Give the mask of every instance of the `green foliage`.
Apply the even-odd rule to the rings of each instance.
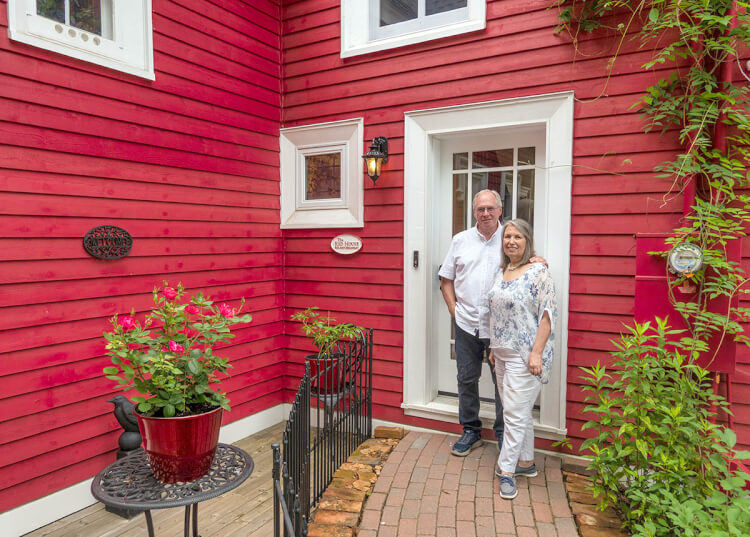
[[[154,309],[146,315],[142,325],[133,314],[111,318],[112,331],[104,333],[107,352],[113,365],[103,370],[107,378],[118,382],[118,387],[124,390],[133,388],[143,395],[132,397],[138,404],[138,411],[145,415],[167,417],[197,413],[217,405],[229,411],[229,400],[220,389],[213,390],[211,385],[220,382],[218,375],[225,374],[231,366],[227,360],[214,354],[214,345],[228,341],[235,336],[230,331],[231,326],[252,321],[250,315],[239,315],[237,310],[223,303],[218,306],[199,293],[186,302],[180,302],[185,292],[181,284],[174,290],[164,282],[164,289],[155,288],[153,292]]]
[[[302,329],[306,336],[311,337],[314,345],[318,350],[318,357],[321,358],[327,355],[340,339],[348,338],[352,339],[359,335],[361,328],[351,323],[343,323],[335,324],[335,319],[329,316],[324,316],[318,312],[318,307],[308,307],[302,312],[298,312],[292,315],[290,319],[302,322]]]
[[[594,456],[589,467],[596,471],[598,479],[593,486],[594,496],[600,498],[600,509],[612,504],[620,510],[626,527],[636,536],[655,536],[692,535],[698,536],[750,535],[750,500],[742,489],[750,475],[731,469],[731,461],[748,455],[734,450],[736,438],[733,432],[715,423],[715,409],[727,407],[725,401],[713,392],[710,373],[690,361],[685,354],[690,343],[674,342],[680,331],[670,330],[665,320],[657,319],[654,327],[650,323],[636,324],[618,341],[612,370],[599,365],[584,369],[586,412],[595,414],[596,418],[582,427],[595,433],[581,445]]]

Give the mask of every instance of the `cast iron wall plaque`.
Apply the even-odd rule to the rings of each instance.
[[[88,231],[83,238],[83,245],[85,250],[94,257],[101,259],[118,259],[124,257],[130,252],[133,242],[132,236],[125,230],[117,226],[106,225],[95,227]]]

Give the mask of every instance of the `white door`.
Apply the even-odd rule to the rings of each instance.
[[[537,165],[546,161],[544,126],[520,127],[493,131],[479,135],[446,136],[440,139],[440,160],[439,193],[436,192],[433,224],[436,258],[440,264],[449,249],[452,236],[476,224],[472,209],[473,195],[484,189],[493,189],[499,193],[503,202],[503,219],[523,218],[533,226],[535,251],[541,255],[545,253],[544,214],[541,204],[534,201],[544,197],[546,174],[538,172]],[[431,355],[437,366],[438,396],[453,397],[457,395],[456,371],[452,322],[445,306],[434,315],[429,338],[433,345]],[[484,366],[480,382],[480,398],[490,404],[494,399],[494,390],[489,368]],[[432,291],[433,305],[442,302],[439,277],[433,278]]]

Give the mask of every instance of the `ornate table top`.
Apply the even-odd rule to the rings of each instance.
[[[109,465],[94,478],[91,488],[92,494],[96,499],[109,506],[134,510],[159,509],[189,505],[213,498],[237,487],[250,476],[254,468],[254,462],[248,453],[234,446],[219,443],[208,474],[194,481],[167,484],[159,481],[152,474],[143,448]]]

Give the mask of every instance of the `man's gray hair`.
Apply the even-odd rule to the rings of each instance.
[[[534,255],[533,242],[533,232],[529,223],[522,219],[513,219],[504,223],[502,229],[501,237],[504,241],[505,230],[511,225],[515,228],[523,235],[526,240],[525,250],[524,251],[521,260],[520,265],[524,265],[529,262],[530,258]],[[504,270],[510,264],[510,260],[503,250],[501,266]]]
[[[496,201],[497,208],[502,208],[502,200],[499,193],[497,191],[490,189],[485,189],[476,193],[473,198],[472,205],[472,210],[474,210],[476,206],[476,201],[479,195],[486,193],[491,193],[494,197]]]

